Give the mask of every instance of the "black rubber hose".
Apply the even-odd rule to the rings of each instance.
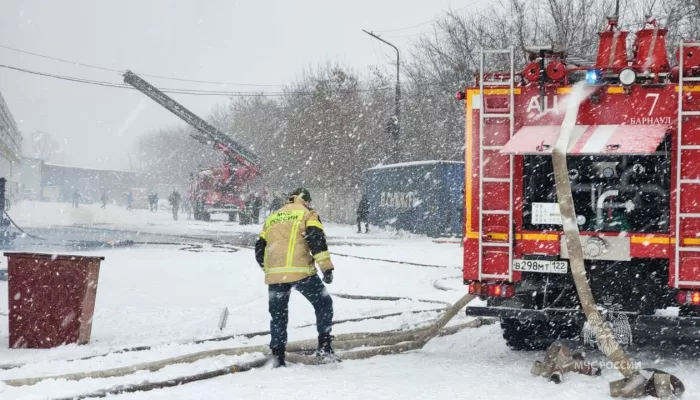
[[[6,210],[4,213],[5,215],[12,224],[17,229],[23,234],[29,237],[34,239],[46,241],[48,239],[46,239],[42,237],[30,234],[26,232],[14,222],[14,221],[9,215]]]

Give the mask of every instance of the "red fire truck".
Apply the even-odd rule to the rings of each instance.
[[[211,145],[226,156],[221,167],[206,168],[191,174],[189,184],[187,196],[195,219],[209,221],[212,213],[227,213],[230,221],[235,220],[236,215],[245,212],[246,200],[250,198],[249,184],[253,179],[261,174],[258,157],[249,150],[177,102],[133,72],[127,71],[124,75],[124,82],[138,90],[189,124],[197,133],[190,136],[202,144]],[[241,218],[241,223],[248,223],[246,218]]]
[[[227,157],[220,167],[203,168],[196,175],[192,174],[188,187],[188,196],[193,208],[193,215],[196,220],[210,220],[211,214],[218,213],[227,213],[230,221],[234,221],[237,214],[241,215],[246,209],[246,201],[250,199],[250,189],[248,185],[259,173],[259,169],[240,156],[231,152],[227,146],[217,146]],[[240,223],[248,223],[245,218],[241,216]]]
[[[482,51],[478,85],[457,94],[466,104],[465,226],[463,276],[469,292],[486,300],[486,305],[466,308],[469,315],[500,317],[503,335],[510,348],[517,350],[543,349],[556,338],[595,340],[585,321],[571,276],[556,193],[551,154],[562,124],[569,94],[576,83],[587,84],[588,97],[578,106],[577,122],[568,149],[567,161],[588,278],[595,297],[622,343],[667,342],[698,343],[700,336],[700,120],[700,43],[679,43],[672,66],[667,52],[666,33],[651,17],[636,35],[628,58],[627,32],[620,30],[614,17],[600,34],[597,60],[590,63],[551,48],[531,48],[528,65],[520,72],[515,71],[514,49]],[[505,71],[488,71],[493,59],[501,57],[504,67]]]

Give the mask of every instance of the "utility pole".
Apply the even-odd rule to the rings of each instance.
[[[401,98],[400,77],[400,56],[399,49],[395,46],[372,32],[362,29],[362,31],[376,39],[392,47],[396,52],[396,82],[395,105],[395,113],[393,121],[390,122],[388,126],[393,138],[393,149],[392,160],[395,164],[399,162],[399,155],[400,151],[399,147],[400,125],[400,102]]]

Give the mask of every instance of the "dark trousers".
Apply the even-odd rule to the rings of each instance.
[[[252,219],[254,224],[259,224],[260,209],[258,208],[253,208],[252,215]]]
[[[291,289],[294,288],[298,291],[311,303],[315,310],[318,336],[331,334],[333,314],[333,304],[332,299],[319,277],[315,275],[292,283],[272,284],[268,286],[269,298],[269,311],[271,318],[270,326],[271,336],[270,348],[283,348],[287,345],[288,306]]]
[[[368,232],[369,227],[368,218],[369,217],[363,216],[358,216],[357,219],[357,223],[358,233],[361,232],[361,223],[364,222],[365,224],[365,232]]]

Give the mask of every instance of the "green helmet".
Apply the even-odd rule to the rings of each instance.
[[[307,202],[311,202],[311,197],[310,193],[307,189],[303,188],[298,188],[292,192],[292,196],[299,196],[303,201]]]

